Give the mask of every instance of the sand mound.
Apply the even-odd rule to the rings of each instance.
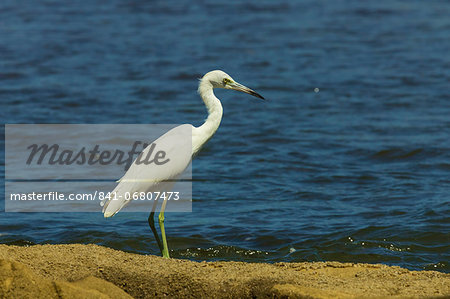
[[[196,262],[133,254],[94,245],[77,245],[42,245],[23,247],[0,245],[0,297],[34,298],[39,297],[58,298],[109,298],[124,298],[128,296],[123,291],[136,298],[171,297],[234,297],[238,298],[261,297],[298,297],[309,298],[398,297],[402,298],[435,297],[450,295],[450,275],[432,271],[409,271],[405,269],[380,265],[328,262],[314,263],[279,263],[275,264],[230,262]]]
[[[64,298],[121,298],[126,299],[132,297],[113,284],[104,280],[90,276],[84,279],[71,283],[64,281],[53,281],[49,279],[45,279],[31,271],[28,267],[18,262],[0,259],[0,298]]]

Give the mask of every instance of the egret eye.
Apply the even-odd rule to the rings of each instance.
[[[231,82],[231,80],[227,78],[224,78],[223,81],[224,86],[225,85]]]

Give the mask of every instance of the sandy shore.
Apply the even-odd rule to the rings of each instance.
[[[273,264],[230,262],[196,262],[127,253],[95,245],[76,245],[41,245],[26,247],[0,245],[0,298],[35,298],[40,297],[59,298],[119,298],[184,297],[198,298],[203,297],[298,297],[307,298],[402,297],[437,297],[450,295],[450,275],[432,271],[409,271],[405,269],[380,265],[329,262],[319,263],[281,263]]]

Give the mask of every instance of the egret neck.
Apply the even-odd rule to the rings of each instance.
[[[220,124],[222,117],[223,113],[223,109],[220,100],[214,95],[213,88],[214,88],[211,82],[207,78],[203,78],[199,85],[198,91],[207,108],[208,112],[208,116],[203,125],[199,126],[196,131],[196,137],[200,138],[203,141],[199,143],[202,144],[207,142],[214,134],[217,130]],[[195,149],[194,152],[198,150],[199,149]]]

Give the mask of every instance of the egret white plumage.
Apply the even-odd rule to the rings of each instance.
[[[174,157],[174,161],[164,167],[157,167],[153,164],[147,165],[134,162],[122,178],[112,193],[116,195],[114,199],[109,199],[103,206],[104,218],[112,217],[122,209],[130,200],[127,200],[125,194],[132,194],[136,192],[146,192],[156,185],[162,182],[172,180],[182,173],[189,165],[192,158],[214,134],[218,128],[222,119],[223,109],[220,101],[214,94],[213,89],[218,88],[231,89],[247,93],[261,99],[265,99],[253,90],[234,81],[229,75],[222,71],[216,70],[206,73],[200,81],[198,91],[208,110],[208,116],[204,123],[199,127],[195,127],[189,124],[179,126],[172,129],[157,139],[154,143],[158,144],[167,142],[167,140],[182,142],[182,138],[175,138],[187,129],[192,131],[192,150],[188,156],[178,153],[175,154],[175,149],[182,144],[172,146],[174,149],[173,155],[168,154],[168,156]],[[164,226],[164,211],[168,200],[164,199],[158,218],[161,231],[162,243],[154,225],[154,217],[156,202],[154,204],[148,219],[149,225],[154,235],[163,256],[169,259],[169,255]],[[144,156],[146,152],[148,152],[150,145],[143,152]],[[147,179],[151,177],[151,182]]]

